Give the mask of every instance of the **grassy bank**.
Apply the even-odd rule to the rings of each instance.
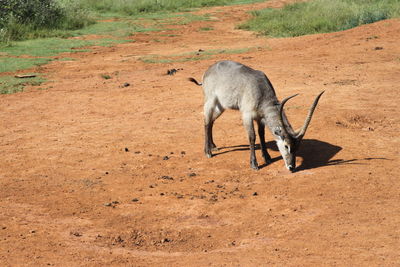
[[[252,12],[253,18],[247,22],[239,26],[239,28],[249,30],[256,31],[264,35],[275,37],[292,37],[310,34],[340,31],[352,28],[364,24],[372,23],[377,21],[400,16],[400,0],[337,0],[333,1],[329,0],[312,0],[314,1],[290,4],[281,9],[265,9]]]
[[[6,45],[13,41],[39,38],[50,37],[69,37],[71,34],[71,30],[81,29],[95,23],[96,18],[101,17],[106,15],[139,17],[154,13],[167,13],[185,11],[195,8],[210,6],[241,4],[264,1],[262,0],[155,0],[0,0],[0,46]]]

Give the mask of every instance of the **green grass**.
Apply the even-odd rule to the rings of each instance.
[[[24,58],[4,57],[0,57],[0,73],[6,72],[10,72],[23,69],[28,69],[30,68],[48,63],[51,59],[47,58]]]
[[[215,29],[212,27],[202,27],[198,30],[203,31],[211,31]]]
[[[73,31],[72,35],[76,36],[85,35],[110,35],[116,37],[121,37],[119,38],[130,36],[136,33],[141,32],[160,31],[160,28],[150,27],[146,27],[133,20],[127,19],[123,19],[116,21],[99,21],[95,24],[89,26],[79,30]]]
[[[206,55],[202,55],[200,56],[187,57],[175,58],[167,58],[156,56],[147,56],[139,58],[142,62],[147,63],[155,64],[159,63],[160,64],[175,63],[180,62],[195,61],[208,59],[211,57]]]
[[[239,28],[249,30],[256,31],[264,35],[275,37],[291,37],[309,34],[333,32],[349,29],[364,24],[372,23],[381,20],[400,16],[400,0],[337,0],[333,1],[329,0],[315,0],[307,2],[290,4],[281,9],[266,9],[252,12],[253,18],[247,22],[239,26]]]
[[[128,42],[127,40],[117,39],[107,39],[107,38],[92,40],[66,39],[57,38],[47,38],[43,39],[27,40],[25,41],[17,42],[12,46],[5,47],[0,50],[2,55],[0,58],[0,73],[32,68],[32,67],[42,65],[54,60],[53,57],[65,52],[76,52],[89,51],[86,49],[81,49],[79,48],[90,46],[111,46],[118,43]]]
[[[71,30],[82,28],[94,22],[87,9],[82,8],[81,3],[82,0],[31,0],[27,1],[13,0],[2,0],[0,6],[0,43],[7,44],[12,41],[47,37],[64,36]]]
[[[22,78],[16,78],[13,76],[0,76],[0,94],[9,94],[23,91],[24,86],[30,85],[34,85],[36,86],[46,81],[45,79],[41,77],[26,78],[20,79]]]
[[[200,51],[197,51],[167,56],[153,55],[141,57],[140,60],[146,63],[171,63],[180,62],[195,61],[209,59],[214,55],[227,54],[240,54],[245,53],[256,48],[244,48],[240,49],[215,49],[198,52]]]
[[[81,4],[88,9],[91,9],[101,13],[109,12],[114,13],[129,15],[129,16],[143,14],[162,12],[175,12],[188,11],[197,8],[213,6],[232,5],[259,2],[264,0],[192,0],[137,0],[133,1],[119,0],[80,0]]]

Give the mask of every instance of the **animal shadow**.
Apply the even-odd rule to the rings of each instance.
[[[332,165],[347,164],[345,163],[352,164],[350,163],[357,160],[331,160],[338,152],[342,150],[342,147],[325,142],[314,139],[303,139],[300,144],[300,146],[296,154],[297,157],[301,157],[303,159],[301,164],[296,167],[296,171],[306,170],[326,166]],[[275,148],[274,150],[279,150],[276,146],[275,142],[270,142],[274,144]]]
[[[303,159],[301,164],[296,167],[296,171],[307,170],[320,167],[327,166],[340,165],[357,164],[357,165],[368,164],[364,161],[377,160],[390,160],[390,159],[379,157],[372,157],[356,159],[332,159],[338,152],[342,150],[342,147],[338,146],[325,142],[313,139],[303,139],[300,144],[299,149],[296,154],[296,157],[300,157]],[[221,147],[220,150],[215,155],[216,156],[227,153],[235,151],[243,151],[250,150],[248,145],[235,145],[237,146]],[[278,151],[275,141],[269,141],[266,145],[268,150]],[[283,159],[279,156],[272,159],[271,163]],[[265,164],[258,166],[262,168],[266,167],[269,164]],[[256,150],[260,150],[260,146],[256,144]]]
[[[313,139],[303,139],[300,145],[300,147],[296,154],[297,157],[301,157],[303,159],[301,165],[296,167],[296,171],[311,169],[329,165],[350,164],[357,159],[349,160],[331,160],[342,148],[342,147],[330,144],[329,143]],[[249,145],[236,145],[238,146],[221,147],[220,150],[221,152],[214,154],[215,156],[235,151],[242,151],[249,150]],[[271,150],[278,151],[275,141],[270,141],[266,143],[267,147],[267,150]],[[280,156],[272,159],[272,163],[283,158]],[[256,150],[260,150],[260,146],[256,144]],[[262,168],[268,165],[264,164],[258,167]]]

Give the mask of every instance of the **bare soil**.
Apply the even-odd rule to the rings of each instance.
[[[25,92],[0,96],[0,266],[312,266],[399,266],[400,228],[399,132],[400,128],[399,90],[400,78],[400,20],[387,20],[342,32],[281,39],[262,38],[253,33],[235,29],[235,25],[249,17],[246,11],[269,6],[278,7],[289,1],[272,0],[265,3],[204,9],[196,13],[210,13],[215,20],[193,22],[187,25],[170,25],[166,31],[142,33],[132,37],[133,42],[110,47],[95,47],[91,52],[65,55],[76,60],[54,62],[38,69],[50,81],[39,87],[26,88]],[[199,79],[210,64],[223,59],[235,60],[265,72],[273,83],[280,99],[295,93],[301,93],[287,104],[287,114],[295,126],[301,126],[314,96],[325,90],[297,157],[298,167],[295,173],[288,172],[269,134],[267,145],[274,162],[256,171],[250,169],[247,137],[238,112],[228,110],[216,123],[213,134],[220,149],[211,160],[203,155],[202,90],[186,80],[189,76]],[[152,64],[143,62],[140,57],[152,55],[172,56],[202,50],[199,54],[218,49],[232,50],[250,48],[242,53],[221,53],[202,60]],[[179,70],[173,75],[166,75],[170,69]],[[258,149],[258,163],[264,163]]]

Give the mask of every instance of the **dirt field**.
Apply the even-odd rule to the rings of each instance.
[[[76,60],[54,62],[39,69],[50,82],[41,86],[49,89],[26,88],[25,92],[0,96],[0,266],[342,266],[400,266],[400,183],[399,179],[400,113],[399,105],[400,63],[400,20],[383,21],[343,32],[286,39],[271,39],[235,29],[235,25],[247,18],[246,10],[271,6],[277,7],[288,1],[272,0],[266,3],[205,9],[196,13],[210,13],[215,20],[168,26],[169,30],[139,34],[132,37],[135,41],[110,48],[98,47],[90,52],[66,55]],[[295,126],[301,126],[314,97],[321,91],[325,90],[298,155],[298,168],[296,173],[288,173],[269,133],[267,146],[275,162],[256,171],[250,169],[247,137],[238,112],[228,111],[215,123],[214,136],[220,151],[210,160],[203,155],[202,90],[186,80],[191,76],[199,79],[210,64],[223,59],[235,60],[264,71],[273,83],[280,99],[295,93],[302,93],[287,104],[287,114]],[[173,55],[202,50],[224,49],[229,50],[251,48],[243,53],[219,54],[205,60],[149,64],[138,59],[147,55]],[[167,69],[181,69],[174,75],[166,75]],[[257,155],[259,163],[263,163],[259,149]],[[112,79],[103,79],[102,74],[109,74]],[[211,31],[200,30],[209,26]]]

